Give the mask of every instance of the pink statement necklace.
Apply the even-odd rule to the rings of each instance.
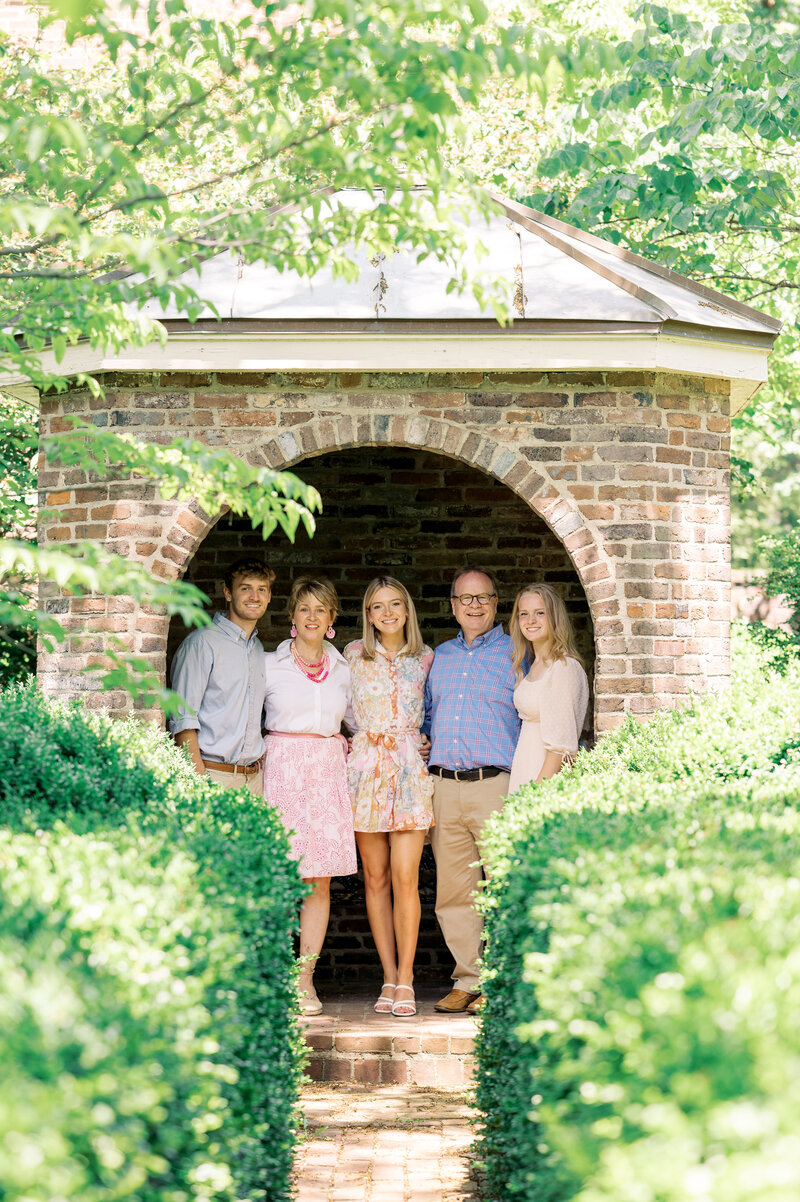
[[[316,683],[320,683],[326,679],[330,670],[330,663],[328,655],[324,652],[321,660],[315,663],[310,663],[302,658],[297,650],[293,641],[291,648],[295,662],[298,667],[308,679]]]

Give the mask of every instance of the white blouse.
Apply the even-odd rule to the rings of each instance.
[[[291,638],[281,643],[275,651],[265,653],[266,686],[265,725],[268,731],[329,736],[338,735],[343,720],[351,730],[355,725],[352,713],[350,670],[341,653],[330,643],[324,642],[323,646],[330,659],[330,672],[322,683],[312,682],[297,665],[291,651]]]

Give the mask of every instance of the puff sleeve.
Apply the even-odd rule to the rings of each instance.
[[[547,751],[561,752],[567,758],[577,753],[580,736],[587,712],[589,692],[586,673],[576,659],[567,658],[563,660],[556,660],[548,674],[547,687],[542,698],[540,716],[542,741]]]

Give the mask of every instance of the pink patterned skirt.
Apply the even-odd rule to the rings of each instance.
[[[353,814],[349,796],[343,740],[337,737],[295,736],[277,733],[268,735],[265,744],[264,777],[264,798],[279,812],[290,839],[291,853],[298,862],[299,871],[304,878],[348,875],[357,872],[356,848],[353,827]]]

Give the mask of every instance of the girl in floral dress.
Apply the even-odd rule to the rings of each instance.
[[[432,805],[433,782],[420,755],[425,683],[434,654],[423,644],[413,602],[406,588],[395,578],[381,575],[368,585],[363,602],[363,638],[346,646],[344,655],[351,669],[355,731],[347,766],[356,837],[364,871],[367,913],[384,974],[384,984],[374,1009],[405,1018],[417,1013],[413,987],[413,968],[420,918],[418,875],[425,834],[433,822]]]

